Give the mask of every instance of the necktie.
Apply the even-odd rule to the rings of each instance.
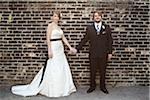
[[[99,25],[97,25],[97,33],[99,36],[100,30]]]

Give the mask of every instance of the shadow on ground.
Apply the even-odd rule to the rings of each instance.
[[[109,94],[105,94],[98,89],[100,88],[98,88],[93,92],[89,94],[86,93],[86,90],[89,88],[87,87],[82,88],[84,87],[79,87],[77,88],[77,92],[70,95],[71,96],[56,98],[51,98],[40,95],[29,97],[24,97],[15,95],[11,93],[10,88],[11,87],[6,87],[2,86],[4,87],[0,87],[0,100],[150,100],[149,95],[150,97],[149,89],[150,91],[150,87],[142,86],[123,87],[108,88],[109,92]]]

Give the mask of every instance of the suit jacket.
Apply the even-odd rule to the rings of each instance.
[[[90,45],[89,48],[89,56],[92,58],[96,58],[100,57],[107,56],[107,54],[111,54],[112,52],[112,44],[113,42],[111,34],[111,30],[109,26],[104,24],[102,21],[102,23],[101,30],[99,35],[98,36],[95,28],[94,23],[91,25],[87,26],[86,31],[86,33],[84,37],[81,41],[77,47],[78,52],[88,40]]]

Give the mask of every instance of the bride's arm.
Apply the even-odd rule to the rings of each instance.
[[[62,39],[65,44],[66,44],[69,49],[71,49],[72,48],[68,41],[64,35],[62,35]]]
[[[62,35],[62,38],[63,42],[67,45],[71,52],[76,53],[76,49],[72,47],[71,46],[68,41],[64,35]]]
[[[48,58],[52,58],[53,54],[52,55],[51,44],[51,40],[50,42],[52,30],[52,25],[50,23],[47,28],[47,32],[46,37],[48,49]]]

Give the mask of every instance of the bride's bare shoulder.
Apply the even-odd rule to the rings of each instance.
[[[53,23],[49,23],[48,26],[53,26]]]
[[[49,23],[48,26],[48,28],[54,28],[54,24],[53,23]]]

